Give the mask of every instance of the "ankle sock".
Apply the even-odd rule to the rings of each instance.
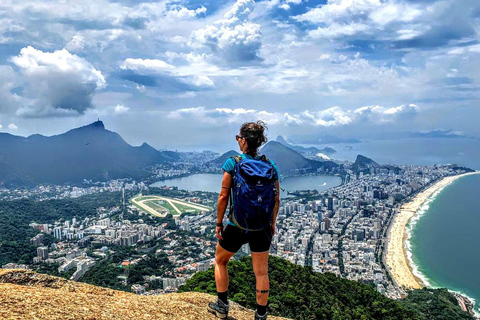
[[[267,305],[263,306],[257,304],[257,314],[261,316],[265,315],[267,311],[267,306],[265,306]]]
[[[228,290],[224,292],[217,292],[218,297],[224,304],[228,304]]]

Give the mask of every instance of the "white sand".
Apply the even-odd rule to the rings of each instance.
[[[446,177],[432,185],[420,193],[410,202],[403,204],[400,209],[399,213],[395,216],[389,231],[386,257],[385,261],[397,285],[406,289],[422,288],[424,285],[419,278],[415,277],[409,264],[406,254],[404,243],[407,237],[406,228],[409,221],[428,198],[433,194],[459,178],[468,175],[480,173],[480,172],[472,172],[459,175]]]

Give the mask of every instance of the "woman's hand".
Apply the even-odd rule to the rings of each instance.
[[[216,235],[217,239],[222,240],[223,240],[223,235],[222,237],[223,231],[223,227],[217,226],[216,229]]]

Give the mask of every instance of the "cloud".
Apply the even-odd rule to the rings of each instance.
[[[13,130],[18,130],[18,126],[13,123],[11,123],[8,125],[8,129]]]
[[[386,123],[391,123],[399,120],[402,118],[407,118],[416,115],[419,110],[418,106],[414,104],[408,104],[395,107],[387,108],[378,105],[372,106],[366,106],[353,110],[354,115],[355,113],[357,121],[368,120],[381,124]]]
[[[119,68],[128,72],[124,76],[125,78],[143,86],[158,87],[166,86],[171,89],[176,88],[181,91],[189,91],[204,88],[210,88],[215,86],[215,83],[209,77],[198,72],[190,65],[183,68],[176,68],[172,65],[158,59],[135,59],[127,58]],[[175,57],[171,53],[166,56]]]
[[[229,108],[219,108],[207,109],[202,106],[191,108],[183,108],[168,112],[167,117],[172,119],[181,120],[190,120],[207,125],[220,126],[235,123],[239,124],[248,121],[262,120],[271,125],[283,125],[290,126],[305,125],[317,127],[334,127],[345,126],[357,123],[385,124],[392,123],[404,118],[415,116],[418,110],[418,106],[411,104],[388,108],[380,106],[366,106],[351,110],[346,110],[337,106],[317,111],[313,111],[305,110],[299,113],[292,114],[285,112],[270,112],[265,110],[261,110],[240,108],[233,109]]]
[[[114,107],[114,112],[117,114],[121,114],[126,113],[129,109],[130,108],[126,107],[123,105],[122,105],[119,104]]]
[[[3,127],[0,123],[0,131]]]
[[[449,130],[443,129],[435,129],[433,130],[426,131],[410,132],[409,135],[410,137],[417,138],[469,138],[478,139],[473,137],[468,137],[464,132],[460,131]]]
[[[216,21],[212,24],[192,32],[189,39],[188,45],[195,49],[210,48],[211,52],[220,54],[222,58],[229,62],[243,62],[261,60],[258,54],[261,44],[261,29],[259,24],[253,23],[248,21],[248,17],[254,8],[254,0],[238,0],[231,9],[225,13],[223,19]]]
[[[347,35],[348,36],[354,35],[361,32],[367,31],[369,28],[369,26],[365,24],[354,23],[348,24],[340,24],[334,23],[327,27],[320,27],[314,30],[309,31],[308,34],[313,38],[336,38]]]
[[[297,21],[319,27],[313,30],[309,28],[308,35],[313,38],[338,38],[347,37],[347,40],[355,41],[366,39],[379,41],[392,42],[389,48],[422,47],[440,47],[446,45],[452,40],[471,39],[476,33],[473,26],[466,18],[470,11],[465,7],[455,5],[453,1],[439,1],[432,3],[428,3],[388,0],[386,1],[377,0],[327,0],[326,4],[311,9],[304,13],[293,17]]]
[[[155,59],[134,59],[128,58],[123,63],[120,68],[125,70],[128,69],[136,71],[151,71],[159,73],[163,73],[170,70],[171,70],[175,67],[161,60]]]
[[[167,17],[178,19],[191,18],[193,18],[199,15],[204,14],[206,13],[207,9],[203,6],[194,10],[191,10],[185,7],[180,5],[176,5],[176,6],[170,9],[167,13]]]
[[[19,68],[25,80],[25,95],[33,101],[30,105],[22,107],[17,110],[17,115],[25,117],[68,116],[81,115],[88,109],[92,107],[92,97],[95,90],[106,87],[106,80],[100,71],[93,67],[91,63],[80,57],[69,52],[65,49],[52,52],[54,53],[40,51],[30,46],[22,49],[19,55],[11,58],[11,62]]]
[[[20,105],[24,102],[22,98],[16,94],[11,92],[22,84],[18,76],[14,71],[11,66],[0,65],[0,114],[10,114],[15,112]]]

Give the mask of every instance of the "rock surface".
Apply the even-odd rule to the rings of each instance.
[[[0,319],[90,319],[193,319],[216,319],[214,315],[207,312],[206,304],[217,300],[214,296],[194,292],[153,296],[143,296],[72,281],[57,277],[36,273],[30,270],[12,269],[0,269]],[[247,320],[254,319],[254,312],[230,301],[231,306],[228,319]],[[279,320],[284,318],[269,316],[271,320]]]

